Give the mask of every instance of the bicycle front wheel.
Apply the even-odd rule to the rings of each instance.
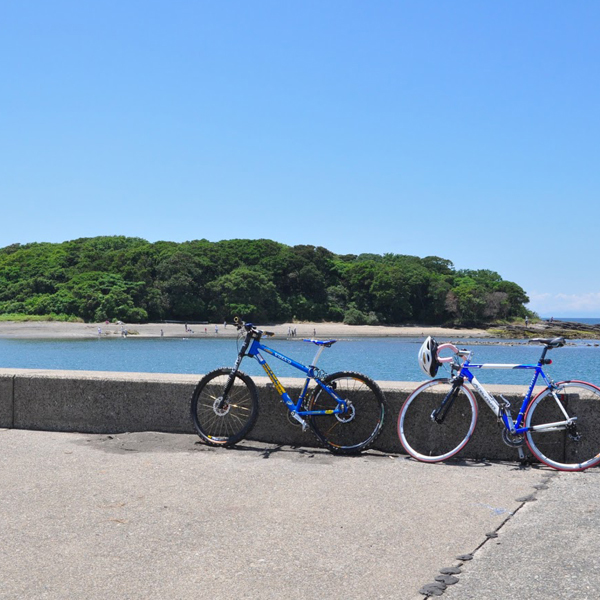
[[[442,421],[438,422],[432,418],[433,411],[441,406],[443,401],[453,389],[453,382],[449,379],[434,379],[423,384],[411,393],[402,406],[398,419],[398,434],[402,445],[409,455],[420,461],[427,462],[438,462],[451,458],[463,449],[473,434],[477,419],[477,402],[472,392],[463,385],[458,390]]]
[[[558,383],[555,389],[547,388],[534,398],[525,415],[525,426],[530,429],[526,433],[526,441],[531,451],[537,459],[553,468],[568,471],[579,471],[600,464],[600,389],[592,384],[579,381],[566,381]],[[564,423],[570,420],[569,424]]]
[[[327,376],[322,382],[334,389],[336,394],[346,402],[347,410],[339,414],[309,415],[307,420],[316,436],[327,449],[336,454],[358,454],[371,446],[380,434],[383,426],[386,401],[383,393],[375,381],[360,373],[348,372],[339,372]],[[311,396],[307,404],[307,411],[332,411],[338,409],[339,404],[325,389],[318,387]]]
[[[206,444],[217,446],[228,446],[233,445],[245,437],[250,431],[254,425],[258,416],[258,394],[255,384],[249,376],[239,371],[235,375],[234,383],[228,395],[224,397],[223,393],[231,372],[231,368],[220,368],[209,373],[199,382],[193,394],[191,402],[191,414],[197,433]]]

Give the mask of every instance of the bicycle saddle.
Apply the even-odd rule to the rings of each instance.
[[[528,341],[533,342],[537,342],[542,344],[550,348],[556,348],[561,347],[565,345],[565,339],[562,337],[558,337],[554,338],[533,338]]]
[[[320,346],[331,347],[338,340],[324,340],[326,341],[311,339],[303,339],[303,341],[307,342],[311,342],[315,344]]]

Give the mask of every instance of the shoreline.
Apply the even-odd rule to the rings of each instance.
[[[237,336],[237,329],[230,323],[190,324],[187,332],[183,323],[154,323],[140,324],[90,323],[47,321],[27,321],[23,322],[5,321],[0,323],[0,338],[11,339],[78,339],[123,337],[125,333],[136,338],[233,338]],[[316,338],[321,339],[363,337],[389,337],[424,338],[429,336],[452,339],[457,338],[493,338],[485,329],[449,328],[425,326],[382,326],[360,325],[356,326],[326,322],[324,323],[287,323],[275,325],[257,325],[261,329],[273,332],[278,338],[288,338],[290,329],[295,329],[295,338]]]

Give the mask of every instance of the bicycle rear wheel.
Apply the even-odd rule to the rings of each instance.
[[[251,430],[255,423],[258,416],[258,394],[255,384],[249,376],[242,372],[236,372],[234,383],[227,397],[223,398],[223,392],[231,372],[231,368],[220,368],[209,373],[199,382],[193,394],[191,402],[191,414],[197,433],[206,444],[216,446],[228,446],[233,445],[245,437]]]
[[[556,469],[570,471],[579,471],[600,464],[600,388],[590,383],[578,381],[559,382],[556,389],[547,388],[534,398],[525,415],[525,426],[528,428],[563,422],[570,418],[575,418],[572,424],[561,428],[541,430],[531,430],[526,432],[526,441],[532,453],[542,462]]]
[[[431,418],[432,412],[441,406],[442,402],[453,389],[452,379],[435,379],[425,383],[412,392],[403,404],[398,419],[398,434],[402,445],[409,455],[420,461],[427,462],[439,462],[452,457],[463,449],[471,437],[477,421],[477,402],[471,391],[463,385],[459,389],[441,424]]]
[[[380,434],[383,426],[386,402],[384,394],[375,382],[363,374],[351,372],[338,372],[328,376],[322,381],[334,389],[337,395],[347,403],[347,411],[340,414],[312,415],[307,416],[307,420],[316,436],[327,449],[336,454],[357,454],[370,447]],[[307,410],[325,410],[332,411],[338,408],[339,404],[325,389],[318,387],[307,401]]]

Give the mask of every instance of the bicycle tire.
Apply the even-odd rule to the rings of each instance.
[[[404,402],[398,417],[397,429],[400,442],[408,454],[419,461],[432,463],[446,460],[456,455],[466,446],[474,431],[478,415],[477,402],[472,392],[465,385],[461,386],[442,423],[437,422],[431,418],[432,412],[441,405],[442,401],[452,389],[452,379],[435,379],[424,383],[413,391]]]
[[[259,410],[257,389],[252,379],[243,372],[236,371],[234,384],[229,394],[228,400],[223,407],[219,408],[218,404],[231,372],[232,368],[219,368],[207,374],[200,380],[195,389],[191,401],[191,416],[197,433],[206,444],[213,446],[232,446],[249,434],[257,419]]]
[[[385,414],[386,398],[377,383],[365,375],[354,372],[338,372],[327,376],[322,382],[334,388],[337,394],[345,400],[349,408],[346,412],[341,414],[311,415],[307,416],[307,421],[319,441],[331,452],[337,454],[358,454],[372,446],[382,430]],[[313,391],[306,405],[307,410],[335,410],[338,406],[338,402],[319,386]]]
[[[571,431],[565,429],[550,431],[526,431],[526,443],[535,457],[543,463],[558,470],[569,471],[579,471],[600,464],[600,430],[598,426],[600,419],[600,388],[587,382],[573,380],[560,382],[556,386],[556,399],[548,386],[536,396],[525,413],[525,426],[528,428],[545,424],[564,421],[565,417],[558,403],[559,402],[569,417],[576,417],[575,426]]]

